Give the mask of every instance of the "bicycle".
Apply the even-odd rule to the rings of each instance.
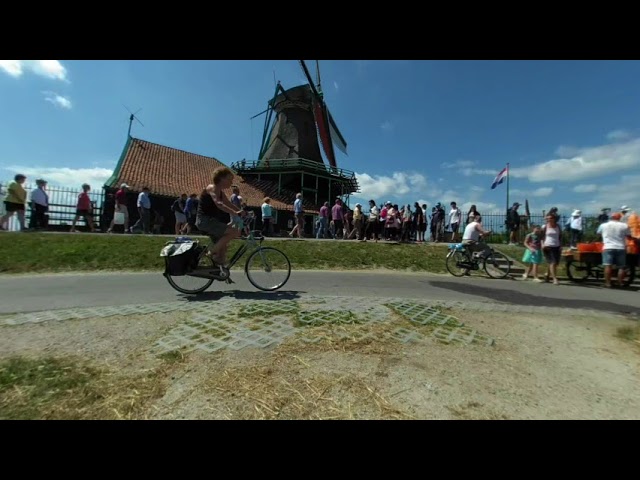
[[[446,259],[446,267],[449,273],[457,277],[462,277],[472,270],[480,270],[481,267],[480,262],[482,262],[482,267],[489,277],[497,279],[501,279],[505,278],[510,274],[511,262],[505,255],[490,248],[490,254],[487,256],[481,256],[480,252],[476,252],[472,256],[462,243],[453,243],[448,245],[448,251]]]
[[[212,241],[206,246],[201,245],[199,241],[188,239],[182,242],[168,242],[160,255],[165,256],[166,262],[164,275],[170,285],[180,293],[189,294],[198,294],[205,291],[216,281],[223,281],[229,284],[235,283],[231,279],[231,269],[250,249],[255,248],[249,256],[245,264],[245,274],[252,285],[262,291],[275,291],[283,287],[290,278],[291,270],[290,260],[283,252],[275,248],[261,246],[264,239],[261,233],[249,228],[249,235],[245,238],[243,243],[234,254],[227,266],[218,266],[208,254],[210,247],[216,243]],[[281,281],[266,285],[255,278],[259,270],[268,274],[281,272],[283,277]],[[194,278],[205,280],[204,284],[194,288],[186,288],[178,284],[177,279]],[[182,244],[187,246],[177,254],[163,254],[169,245],[173,246]],[[244,226],[251,226],[255,221],[255,215],[251,211],[244,219]],[[261,262],[256,273],[251,271],[254,262]],[[270,255],[274,258],[267,259]]]

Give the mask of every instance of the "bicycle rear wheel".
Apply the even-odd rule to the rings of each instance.
[[[210,271],[215,269],[216,267],[212,259],[203,253],[200,254],[196,269],[188,274],[179,276],[173,276],[166,274],[165,276],[169,284],[178,292],[190,295],[202,293],[210,287],[214,281],[214,279],[194,276],[200,274],[205,274]]]
[[[468,255],[464,252],[458,251],[457,250],[447,255],[446,263],[446,267],[450,274],[457,277],[462,277],[471,269],[457,266],[462,263],[469,265],[471,264],[471,260]]]
[[[245,272],[250,283],[255,287],[263,291],[274,291],[279,289],[287,283],[291,273],[291,265],[287,256],[281,251],[272,247],[260,247],[253,252],[249,257],[245,265]]]

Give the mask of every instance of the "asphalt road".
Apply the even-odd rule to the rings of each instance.
[[[290,280],[281,291],[272,293],[259,292],[249,283],[242,272],[234,272],[235,285],[215,282],[207,293],[203,294],[204,298],[213,300],[223,295],[234,295],[240,298],[294,298],[307,295],[314,295],[404,298],[451,301],[494,301],[511,304],[571,308],[586,308],[611,312],[640,314],[640,293],[636,287],[629,290],[605,289],[599,285],[562,284],[558,286],[513,280],[494,280],[480,277],[456,278],[446,275],[368,271],[361,272],[293,271]],[[102,273],[97,274],[6,275],[0,277],[0,313],[27,312],[91,306],[110,306],[169,302],[186,298],[172,289],[160,273]]]

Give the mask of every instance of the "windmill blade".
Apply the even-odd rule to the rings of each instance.
[[[268,112],[270,108],[268,108],[263,111],[251,117],[250,116],[250,121],[251,120],[260,116]]]
[[[306,78],[310,86],[313,93],[314,93],[315,97],[320,99],[321,97],[318,92],[314,84],[311,76],[304,60],[299,60],[299,62],[302,68]]]
[[[144,125],[134,114],[134,119],[142,126],[144,127]]]
[[[530,217],[530,211],[528,199],[526,199],[525,202],[525,212],[527,217]]]
[[[328,119],[329,123],[330,135],[333,142],[336,147],[346,155],[347,153],[347,143],[346,141],[340,132],[331,114],[327,108]]]

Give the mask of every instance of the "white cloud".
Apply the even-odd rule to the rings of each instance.
[[[495,213],[503,213],[501,209],[500,211],[496,203],[478,201],[474,202],[473,201],[468,201],[458,206],[464,212],[469,212],[471,205],[476,205],[476,210],[485,215]]]
[[[597,191],[599,187],[595,184],[582,184],[574,187],[573,190],[576,193],[592,193]]]
[[[631,137],[631,133],[626,130],[616,130],[607,134],[607,139],[611,140],[612,141],[620,141],[628,139]]]
[[[36,178],[43,178],[52,186],[74,187],[79,188],[83,183],[87,183],[91,185],[93,190],[100,189],[113,172],[113,169],[101,168],[74,168],[62,167],[58,168],[54,167],[24,167],[12,165],[4,169],[14,173],[22,173],[28,177],[27,183],[33,183]]]
[[[470,177],[476,175],[482,175],[495,176],[500,170],[488,169],[482,169],[477,167],[478,163],[476,161],[466,160],[458,160],[454,162],[444,162],[440,165],[442,169],[455,169],[457,173],[459,173],[466,177]]]
[[[372,176],[366,173],[355,173],[362,192],[357,195],[361,198],[364,197],[370,199],[378,200],[384,197],[384,201],[391,197],[396,198],[411,194],[418,194],[426,189],[427,184],[427,180],[425,176],[418,173],[395,172],[390,176]]]
[[[72,104],[69,98],[65,97],[54,92],[42,92],[45,96],[45,101],[49,102],[56,106],[60,107],[64,109],[72,109]]]
[[[545,197],[549,196],[553,193],[554,189],[551,187],[541,187],[531,192],[532,196],[537,197]]]
[[[447,169],[460,168],[467,168],[475,166],[477,162],[469,160],[458,160],[454,162],[444,162],[441,164],[441,168]]]
[[[339,84],[335,81],[334,80],[333,84],[336,91],[340,90],[339,89]]]
[[[389,121],[384,121],[380,126],[380,128],[384,131],[388,131],[386,132],[393,130],[393,124]]]
[[[640,170],[640,137],[622,142],[573,150],[572,156],[550,160],[525,167],[512,169],[510,175],[517,178],[526,178],[533,182],[564,181],[568,182],[597,177],[627,170]]]
[[[627,205],[634,210],[640,213],[640,175],[622,175],[617,183],[601,185],[590,200],[586,201],[585,205],[575,207],[587,212],[598,213],[601,208],[611,208],[618,211],[622,205]]]
[[[57,60],[0,60],[0,70],[16,78],[20,77],[26,72],[30,72],[43,77],[56,80],[68,81],[66,68]]]

